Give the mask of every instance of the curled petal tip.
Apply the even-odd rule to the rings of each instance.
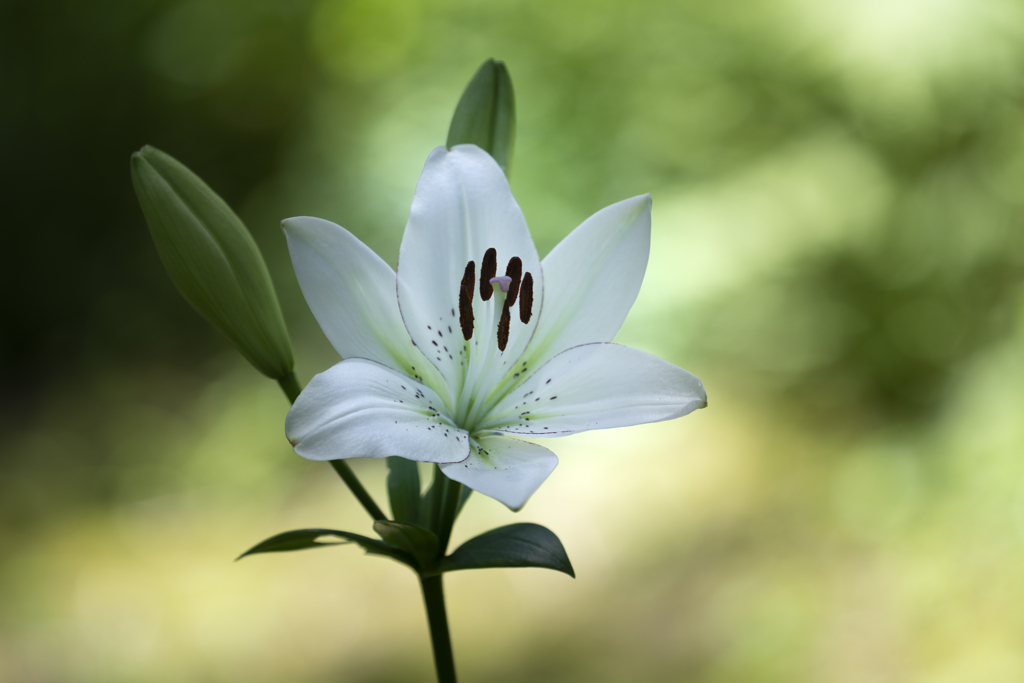
[[[304,221],[302,220],[306,217],[290,217],[282,220],[280,224],[281,229],[285,232],[289,232],[301,234],[307,230],[306,226],[303,225]]]

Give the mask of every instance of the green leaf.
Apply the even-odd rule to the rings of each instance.
[[[466,542],[450,555],[439,562],[432,573],[440,573],[466,569],[501,567],[538,567],[552,569],[575,577],[571,563],[560,541],[554,533],[542,526],[530,523],[519,523],[498,528],[484,533]]]
[[[388,544],[409,554],[416,558],[419,569],[425,570],[431,567],[437,558],[439,544],[438,539],[434,533],[422,527],[395,521],[379,520],[374,523],[374,529]]]
[[[511,161],[516,127],[514,94],[510,77],[503,62],[488,59],[477,71],[466,88],[456,108],[449,129],[446,145],[449,149],[458,144],[472,143],[477,145],[492,155],[508,176]]]
[[[419,519],[420,493],[420,481],[417,463],[398,456],[387,457],[388,470],[387,485],[393,516],[396,521],[416,524]]]
[[[353,542],[364,548],[368,554],[376,554],[390,557],[417,570],[416,560],[412,555],[379,540],[348,532],[328,529],[303,529],[281,533],[269,538],[254,546],[238,557],[236,561],[250,555],[262,553],[291,551],[317,547],[339,545]],[[324,536],[331,536],[344,539],[340,542],[320,542],[316,540]]]
[[[194,173],[172,157],[147,145],[131,156],[131,175],[134,188],[159,256],[168,274],[186,300],[263,374],[275,379],[287,379],[292,372],[294,361],[291,344],[269,273],[257,246],[242,221],[220,197]]]

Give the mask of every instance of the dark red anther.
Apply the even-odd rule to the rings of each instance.
[[[507,266],[505,275],[511,278],[509,289],[507,295],[507,300],[510,305],[515,305],[522,277],[523,267],[520,257],[512,257]]]
[[[522,323],[525,324],[529,323],[532,315],[533,297],[533,278],[531,273],[528,272],[524,274],[520,290],[519,303],[519,316]]]
[[[479,285],[480,293],[482,300],[487,301],[490,299],[493,293],[493,288],[489,281],[496,275],[497,260],[496,262],[496,250],[490,247],[485,253],[481,265]]]
[[[467,264],[462,281],[459,294],[459,314],[460,324],[465,340],[469,341],[472,337],[474,322],[474,316],[472,306],[473,293],[475,281],[475,262],[471,260]]]
[[[497,333],[498,350],[504,351],[508,343],[510,328],[510,309],[509,300],[506,299],[499,322]]]

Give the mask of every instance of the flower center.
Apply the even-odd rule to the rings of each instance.
[[[489,248],[485,253],[481,262],[479,282],[479,290],[482,301],[488,301],[497,290],[503,295],[502,309],[497,328],[497,339],[499,351],[504,351],[508,343],[511,323],[511,307],[519,302],[519,320],[526,325],[532,317],[533,295],[533,275],[527,271],[524,275],[522,260],[514,255],[507,264],[505,275],[497,277],[497,256],[495,248]],[[466,265],[459,291],[459,312],[460,324],[465,340],[470,340],[474,332],[474,315],[472,305],[476,281],[475,261],[471,260]]]

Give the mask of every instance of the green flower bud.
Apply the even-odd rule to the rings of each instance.
[[[180,162],[153,147],[147,146],[132,155],[131,170],[133,185],[161,261],[176,286],[193,308],[218,330],[264,375],[281,380],[291,376],[294,360],[291,344],[269,273],[258,248],[242,221],[212,189]]]
[[[449,149],[458,144],[475,144],[491,154],[508,176],[515,135],[515,104],[511,79],[503,62],[488,59],[477,71],[466,88],[457,106],[451,122],[446,144]]]

